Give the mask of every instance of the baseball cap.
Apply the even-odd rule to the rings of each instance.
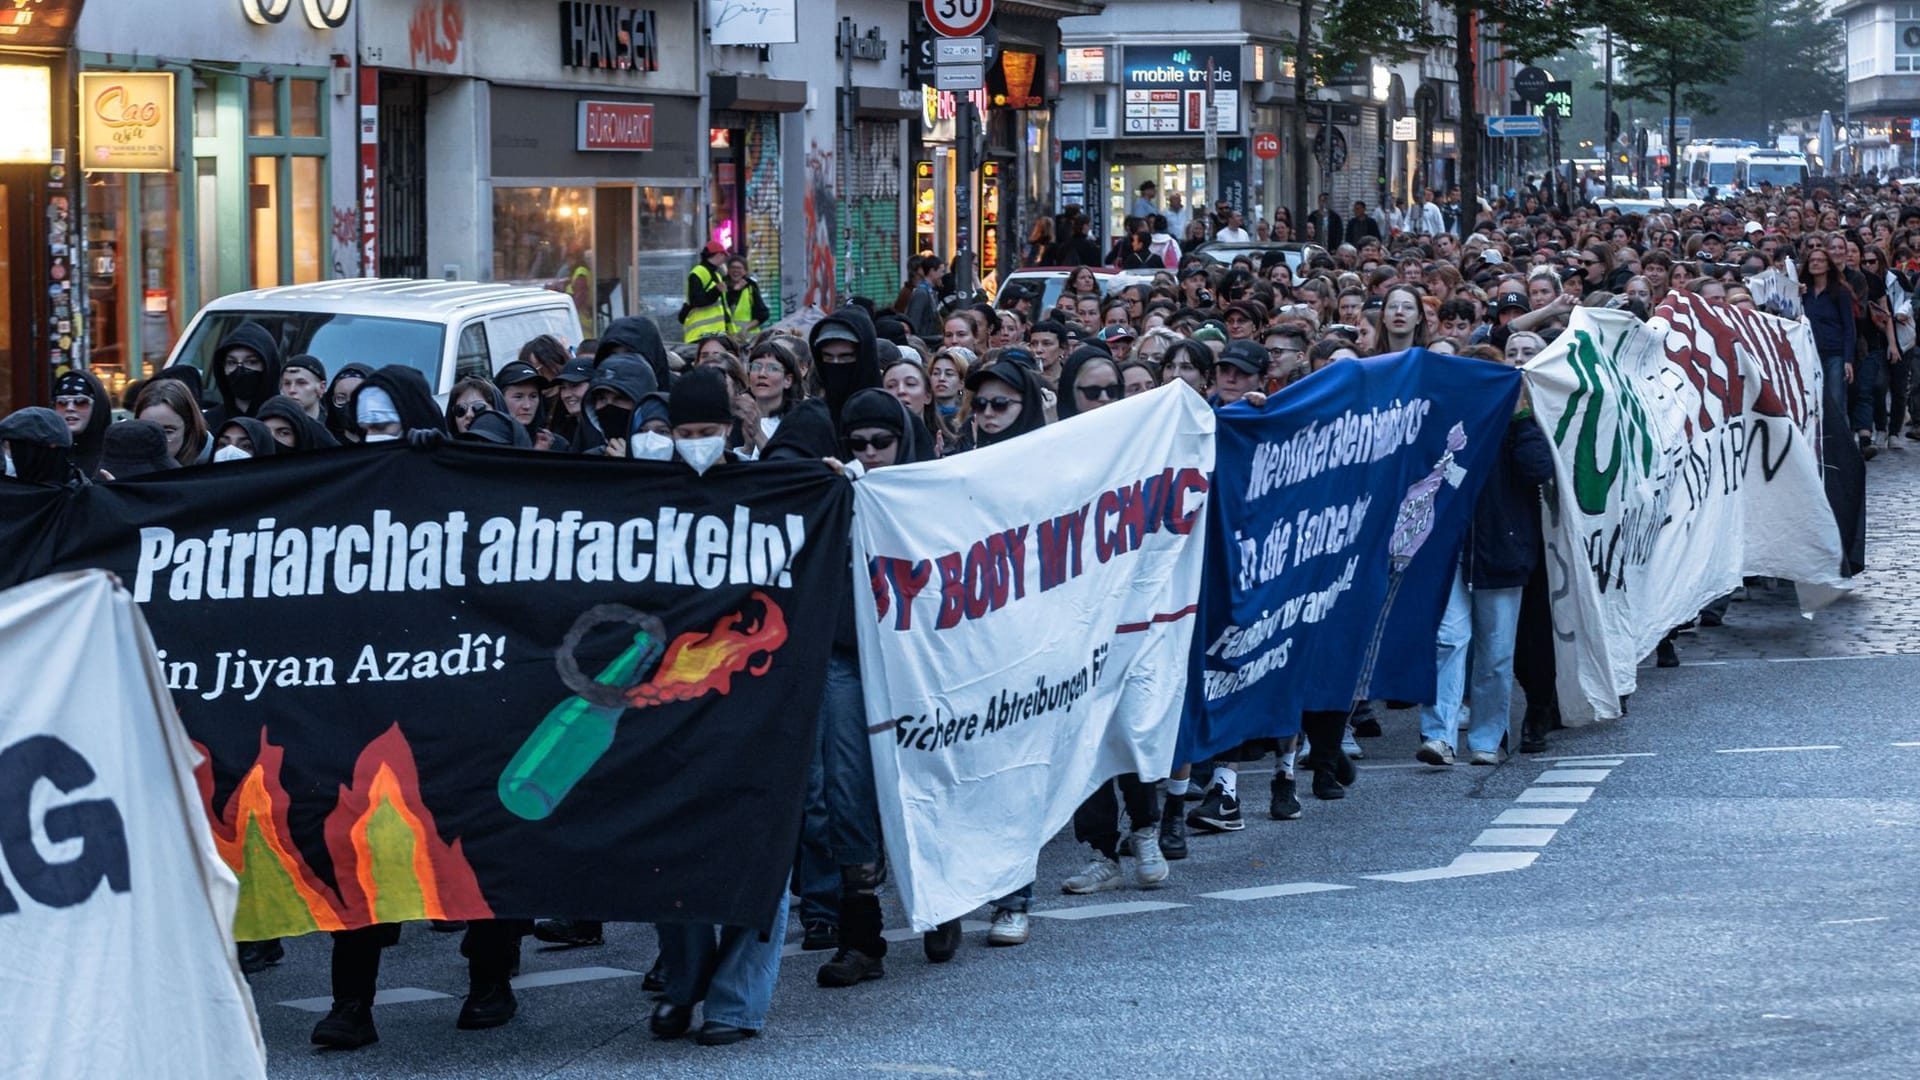
[[[591,381],[595,368],[593,360],[589,357],[577,357],[565,364],[555,378],[556,383],[585,383]]]
[[[534,383],[538,389],[544,389],[550,384],[529,364],[516,360],[508,363],[497,372],[494,379],[495,384],[501,388],[528,383]]]
[[[1247,340],[1230,341],[1218,358],[1216,364],[1228,364],[1250,375],[1259,375],[1264,373],[1268,358],[1266,351],[1262,346]]]
[[[1748,221],[1744,227],[1745,234],[1750,235],[1764,231],[1764,226],[1760,223],[1756,221]]]
[[[1510,291],[1501,293],[1496,298],[1495,309],[1496,313],[1512,308],[1525,312],[1530,309],[1530,305],[1524,294]]]

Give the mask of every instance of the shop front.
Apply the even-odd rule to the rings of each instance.
[[[67,46],[82,4],[45,1],[0,8],[0,414],[48,401],[56,371],[74,362],[73,345],[80,332],[75,317],[73,286],[75,232],[72,211],[75,187],[71,169],[71,66]]]
[[[807,87],[804,82],[745,75],[714,75],[709,78],[709,218],[706,238],[747,259],[749,274],[758,282],[773,321],[784,315],[781,286],[782,230],[782,116],[803,110],[807,102]]]
[[[130,18],[124,5],[89,7],[80,21],[77,83],[80,256],[74,265],[73,335],[88,364],[113,393],[162,366],[185,325],[201,304],[232,292],[316,281],[357,272],[356,250],[338,225],[353,212],[334,208],[335,190],[351,190],[333,172],[348,163],[333,151],[335,132],[351,132],[350,55],[351,27],[322,17],[255,23],[236,8],[229,20],[184,20]]]

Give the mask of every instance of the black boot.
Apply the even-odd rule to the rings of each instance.
[[[1297,797],[1295,775],[1277,770],[1271,782],[1270,817],[1275,820],[1297,820],[1303,816],[1303,808]]]
[[[259,941],[243,942],[238,943],[238,957],[243,974],[248,975],[258,974],[270,966],[280,963],[284,958],[284,948],[278,938]]]
[[[935,964],[949,962],[956,953],[962,939],[961,919],[952,919],[923,934],[923,951],[928,961]]]
[[[882,917],[878,898],[870,889],[879,882],[863,880],[844,883],[840,901],[839,946],[834,956],[817,971],[817,984],[823,987],[845,987],[884,976],[883,958],[888,946],[882,934]],[[877,870],[871,877],[877,879]]]
[[[456,1026],[462,1030],[475,1030],[496,1027],[506,1023],[517,1013],[517,1001],[507,979],[484,981],[474,981],[459,1013]]]
[[[328,1015],[317,1023],[311,1034],[311,1043],[325,1047],[342,1050],[356,1049],[378,1041],[378,1036],[371,1014],[371,1001],[357,1000],[335,1000]]]
[[[1548,747],[1545,734],[1546,726],[1546,710],[1529,702],[1524,714],[1521,739],[1519,749],[1522,754],[1536,754],[1544,752]]]
[[[691,1026],[694,1009],[692,1005],[682,1006],[663,1000],[655,1004],[649,1019],[649,1029],[655,1038],[665,1040],[676,1039],[685,1035]]]
[[[1674,668],[1680,666],[1680,660],[1677,654],[1677,650],[1670,635],[1659,643],[1656,650],[1656,663],[1658,668]]]
[[[602,923],[597,921],[564,919],[540,920],[535,924],[533,935],[538,941],[565,946],[594,946],[603,944]]]
[[[1165,800],[1158,841],[1163,858],[1169,861],[1175,861],[1187,858],[1189,853],[1185,815],[1184,796],[1168,795]]]

